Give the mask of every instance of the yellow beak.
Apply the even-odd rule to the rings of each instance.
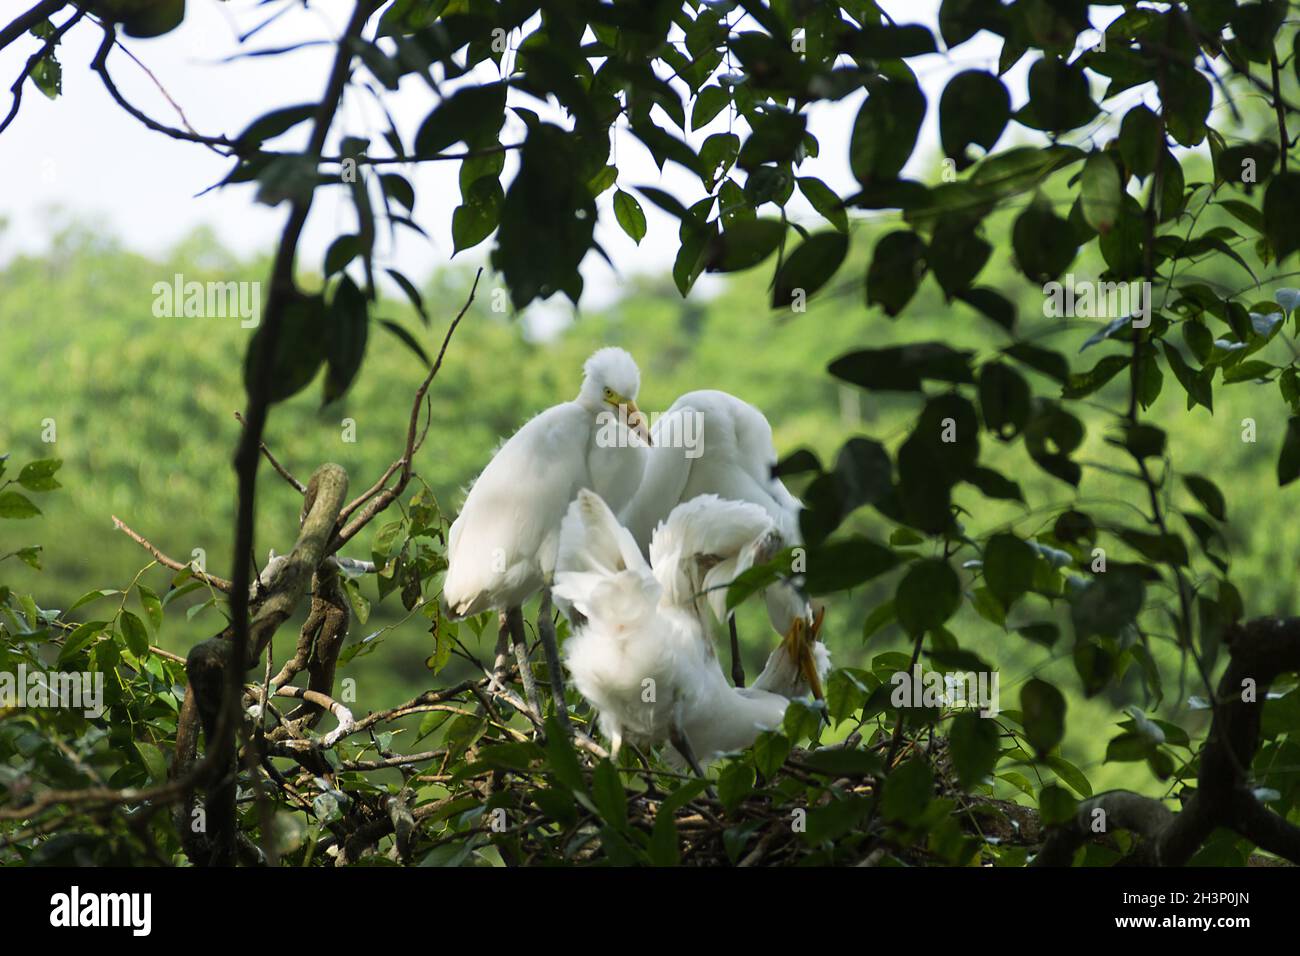
[[[652,446],[653,442],[647,424],[646,417],[639,409],[635,402],[630,399],[623,399],[620,395],[619,404],[627,409],[627,422],[629,427],[640,436],[647,446]]]
[[[818,610],[811,625],[801,615],[795,618],[785,639],[787,652],[798,668],[801,675],[809,687],[815,699],[819,701],[824,700],[824,693],[812,650],[812,646],[818,638],[825,612],[823,608]]]

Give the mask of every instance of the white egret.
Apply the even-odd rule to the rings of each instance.
[[[750,745],[760,732],[780,726],[790,698],[809,693],[792,641],[775,649],[757,683],[748,689],[729,686],[718,662],[708,628],[709,605],[724,613],[726,584],[780,547],[781,538],[770,516],[753,504],[702,495],[676,508],[652,536],[649,564],[632,536],[598,495],[583,490],[571,505],[562,525],[554,588],[580,615],[565,648],[565,660],[577,688],[598,712],[598,723],[616,755],[624,741],[646,747],[667,740],[696,772],[719,755]],[[829,653],[819,644],[815,662],[819,679],[829,666]]]
[[[567,724],[561,668],[550,619],[550,584],[554,570],[561,524],[567,507],[579,490],[589,487],[620,506],[630,500],[641,479],[649,434],[635,401],[640,386],[640,373],[632,357],[620,348],[600,348],[584,364],[584,380],[575,400],[551,407],[532,418],[499,448],[472,486],[459,515],[450,528],[442,600],[448,615],[458,620],[493,608],[501,612],[502,630],[509,632],[527,682],[528,676],[521,607],[535,593],[542,590],[542,618],[538,629],[543,643],[558,719]]]
[[[705,493],[758,505],[771,517],[786,546],[800,545],[799,512],[803,506],[771,472],[777,461],[770,423],[757,408],[731,394],[716,390],[698,390],[681,395],[655,424],[642,482],[635,496],[618,514],[647,554],[654,528],[678,505]],[[764,590],[771,626],[790,643],[797,620],[806,639],[794,643],[802,668],[817,700],[824,697],[812,655],[822,616],[796,588],[783,580]],[[725,602],[718,616],[730,629],[733,682],[740,688],[745,681],[734,617],[725,613]]]

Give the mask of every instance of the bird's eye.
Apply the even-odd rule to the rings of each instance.
[[[610,388],[606,387],[604,390],[604,396],[607,400],[614,398],[614,391]]]

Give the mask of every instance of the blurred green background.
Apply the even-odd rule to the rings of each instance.
[[[187,280],[263,280],[265,258],[241,259],[200,231],[157,260],[139,255],[89,225],[59,228],[44,255],[14,257],[0,272],[0,448],[18,465],[33,458],[61,457],[63,490],[38,497],[42,519],[0,523],[0,554],[38,541],[45,546],[41,573],[7,560],[0,579],[58,609],[92,588],[127,586],[149,557],[111,525],[114,514],[180,561],[203,547],[210,570],[228,577],[234,498],[231,456],[240,427],[232,414],[243,406],[241,363],[250,333],[231,318],[154,318],[152,286],[181,272]],[[896,322],[863,307],[861,279],[880,224],[859,220],[841,287],[821,290],[804,314],[774,313],[766,306],[770,264],[728,280],[716,295],[682,300],[669,278],[628,277],[619,303],[580,315],[555,335],[539,340],[519,317],[492,311],[494,280],[487,274],[431,391],[433,425],[415,466],[450,517],[498,442],[538,410],[576,394],[585,355],[606,344],[631,350],[643,370],[642,409],[662,412],[682,391],[723,388],[759,406],[771,420],[779,454],[810,447],[829,465],[844,439],[864,433],[896,449],[920,405],[920,396],[866,393],[837,384],[825,371],[828,361],[853,348],[933,338],[986,355],[1012,340],[1006,332],[961,303],[946,303],[932,280]],[[1232,385],[1217,390],[1214,413],[1186,409],[1184,392],[1167,372],[1162,393],[1145,417],[1168,432],[1175,469],[1211,475],[1228,495],[1227,548],[1248,615],[1296,613],[1294,584],[1300,532],[1288,517],[1295,489],[1278,490],[1273,468],[1285,428],[1285,407],[1270,386]],[[1018,707],[1018,686],[1034,672],[1053,679],[1070,699],[1066,756],[1085,769],[1098,789],[1117,784],[1155,794],[1164,790],[1143,764],[1101,765],[1106,742],[1130,702],[1201,732],[1205,713],[1187,708],[1188,695],[1205,693],[1166,640],[1157,647],[1168,694],[1157,709],[1133,680],[1109,696],[1085,701],[1071,661],[1068,615],[1035,596],[1015,608],[1009,624],[1053,618],[1063,624],[1062,638],[1050,653],[964,609],[949,625],[963,646],[1001,668],[1002,707]],[[267,441],[277,457],[303,480],[325,459],[347,468],[354,492],[370,485],[400,450],[422,364],[403,344],[373,324],[364,369],[344,401],[321,409],[318,386],[273,409]],[[382,647],[351,661],[339,674],[357,679],[356,712],[386,708],[459,676],[465,665],[457,662],[434,678],[424,666],[433,646],[423,616],[407,617],[393,594],[363,624],[353,620],[349,644],[382,630]],[[1045,319],[1042,291],[1015,272],[1009,255],[1012,208],[995,217],[988,237],[996,250],[980,279],[1018,303],[1021,335],[1064,352],[1077,372],[1122,345],[1104,343],[1079,356],[1080,345],[1105,321]],[[1029,507],[990,501],[963,484],[957,498],[973,531],[1013,523],[1023,535],[1045,530],[1051,514],[1033,509],[1073,499],[1073,489],[1035,469],[1020,445],[1006,448],[984,435],[984,461],[1021,482]],[[863,666],[875,654],[904,646],[894,625],[863,641],[862,625],[870,611],[893,595],[896,572],[831,603],[824,634],[838,665]],[[433,325],[425,329],[405,300],[385,300],[375,314],[399,321],[432,353],[469,290],[474,269],[453,265],[429,277],[422,290]],[[293,544],[300,498],[264,466],[259,490],[258,561]],[[1137,485],[1087,466],[1077,495],[1088,512],[1136,523],[1133,507],[1144,507]],[[1122,376],[1095,396],[1080,462],[1122,462],[1104,442],[1127,389]],[[217,609],[190,619],[170,608],[162,632],[162,646],[181,654],[223,626]],[[751,676],[757,673],[774,639],[758,601],[739,619]],[[1240,267],[1220,256],[1188,272],[1236,291],[1251,280]],[[886,537],[890,528],[875,512],[862,511],[848,527]],[[162,594],[172,573],[155,568],[143,579]],[[1193,504],[1178,482],[1168,483],[1173,509]],[[1056,395],[1060,386],[1031,373],[1037,395]],[[492,632],[475,648],[470,630],[461,630],[482,659],[491,658]],[[1095,278],[1100,266],[1081,259],[1071,270],[1081,278]],[[1242,442],[1242,419],[1255,418],[1258,442]],[[276,644],[282,659],[297,629],[284,628]],[[40,439],[50,418],[58,433],[53,446]],[[368,557],[364,534],[346,553]],[[346,419],[355,422],[355,442],[344,441]],[[1169,601],[1170,593],[1154,589],[1148,600]],[[373,579],[364,592],[378,602]]]

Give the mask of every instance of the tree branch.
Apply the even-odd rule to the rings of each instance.
[[[428,421],[422,433],[419,428],[421,407],[431,384],[440,369],[452,335],[474,301],[478,283],[482,273],[481,267],[476,273],[468,298],[448,328],[435,361],[415,394],[409,421],[404,454],[390,465],[381,481],[343,509],[343,514],[349,515],[370,497],[369,503],[359,515],[344,526],[330,544],[328,553],[335,553],[373,519],[399,497],[410,480],[414,455],[422,443],[428,428]],[[394,472],[398,473],[397,481],[391,488],[385,487],[375,493]]]
[[[1053,829],[1034,861],[1035,866],[1069,866],[1076,850],[1093,834],[1094,812],[1102,809],[1104,830],[1127,829],[1144,838],[1129,860],[1142,865],[1184,866],[1217,827],[1231,829],[1263,849],[1300,864],[1300,828],[1268,809],[1253,793],[1247,773],[1258,749],[1262,711],[1269,687],[1281,674],[1300,671],[1300,618],[1260,618],[1232,627],[1224,638],[1232,658],[1218,686],[1216,713],[1201,754],[1197,788],[1179,813],[1173,813],[1157,800],[1124,791],[1111,791],[1080,803],[1072,821]]]
[[[0,51],[5,48],[42,21],[48,18],[67,5],[67,0],[43,0],[4,26],[0,28]]]

